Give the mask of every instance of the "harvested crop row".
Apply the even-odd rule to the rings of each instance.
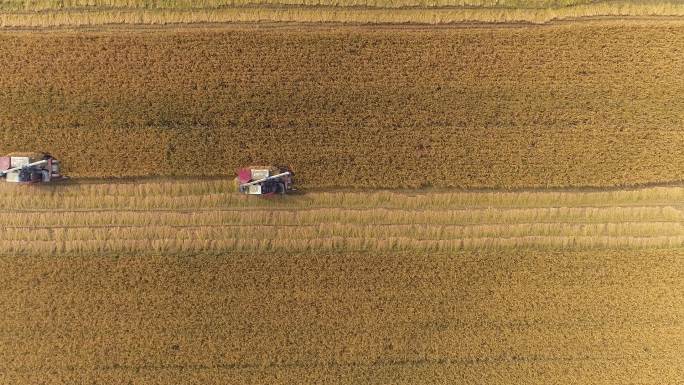
[[[432,0],[428,2],[424,0],[205,0],[197,1],[185,0],[163,1],[135,0],[99,0],[96,5],[90,0],[46,0],[34,1],[17,0],[0,2],[0,11],[41,11],[58,10],[111,8],[120,9],[197,9],[205,8],[214,9],[228,6],[267,5],[297,5],[322,6],[395,8],[406,7],[441,7],[526,8],[558,7],[600,2],[605,0],[469,0]]]
[[[368,209],[351,209],[344,207],[337,208],[286,210],[243,210],[221,209],[181,212],[175,210],[163,211],[136,211],[116,210],[100,211],[14,212],[0,216],[0,226],[5,228],[12,227],[37,228],[44,227],[162,226],[207,226],[230,225],[293,226],[303,226],[330,223],[368,225],[468,225],[487,224],[550,223],[558,224],[567,223],[588,224],[649,222],[672,223],[684,223],[684,208],[668,206],[638,206],[633,207],[575,208],[562,207],[558,208],[463,209],[457,210],[442,209],[434,210]]]
[[[266,251],[309,250],[342,251],[449,251],[478,248],[502,249],[519,247],[581,249],[601,247],[631,248],[678,247],[684,242],[682,187],[663,187],[626,191],[596,192],[434,192],[338,192],[314,193],[268,200],[219,191],[226,182],[216,181],[188,189],[187,182],[141,185],[56,185],[44,190],[35,189],[35,194],[23,194],[29,186],[15,186],[2,188],[8,208],[0,219],[0,255],[73,255],[165,252],[169,253],[226,252],[233,250]],[[599,207],[584,206],[589,203]]]
[[[35,241],[54,241],[125,240],[144,240],[167,239],[204,241],[211,240],[242,239],[268,239],[311,240],[319,238],[366,238],[370,240],[394,238],[402,238],[422,240],[450,240],[476,237],[489,238],[544,237],[567,237],[608,236],[619,237],[628,236],[637,237],[684,236],[684,227],[682,223],[643,222],[638,223],[567,224],[561,223],[544,224],[466,225],[359,225],[347,223],[332,223],[304,226],[208,226],[130,226],[124,227],[112,226],[96,228],[88,227],[77,227],[29,228],[5,228],[2,233],[2,240]]]
[[[3,33],[0,37],[0,89],[5,90],[0,96],[0,153],[32,148],[45,149],[64,161],[66,171],[74,176],[231,175],[244,164],[288,164],[295,170],[300,186],[413,187],[422,185],[476,187],[608,186],[684,180],[684,137],[682,129],[684,79],[678,69],[683,68],[684,24],[678,21],[641,23],[552,25],[538,28],[348,29],[269,29],[231,28],[106,32]]]
[[[165,384],[182,382],[208,384],[231,383],[290,384],[299,382],[341,384],[489,383],[494,385],[517,383],[631,383],[635,378],[645,385],[677,383],[682,374],[682,313],[684,301],[678,290],[684,283],[682,249],[670,250],[563,252],[535,251],[473,251],[450,254],[284,254],[234,253],[218,255],[62,258],[51,256],[22,258],[0,257],[4,272],[0,276],[0,382],[20,385],[38,383],[126,383]]]
[[[367,191],[307,192],[301,195],[288,196],[284,199],[256,199],[235,193],[232,181],[170,181],[161,184],[138,179],[137,183],[119,183],[112,181],[94,184],[62,184],[43,186],[20,186],[9,184],[0,184],[0,196],[5,210],[86,210],[108,209],[125,210],[234,208],[255,209],[299,209],[332,208],[360,209],[379,208],[412,210],[427,209],[525,208],[556,207],[606,207],[627,206],[684,205],[684,186],[642,188],[631,190],[597,191],[565,191],[561,192],[543,191],[496,192],[458,191],[443,192],[430,190],[414,191]]]
[[[110,1],[94,8],[92,2],[73,2],[51,1],[32,2],[23,7],[14,2],[0,9],[0,27],[13,27],[87,26],[109,24],[148,24],[242,22],[301,22],[384,23],[414,23],[437,24],[463,22],[488,22],[492,23],[517,22],[546,23],[553,20],[603,16],[611,17],[656,16],[684,16],[684,7],[676,2],[652,0],[634,0],[591,2],[581,0],[529,2],[515,1],[436,1],[432,2],[406,1],[326,1],[258,0],[252,1],[211,2],[195,5],[184,2],[178,6],[171,2],[152,4],[147,1]],[[37,9],[41,12],[29,12]]]
[[[69,256],[106,255],[148,255],[158,253],[177,255],[205,252],[216,253],[226,253],[242,251],[275,252],[387,252],[394,251],[428,253],[433,252],[454,252],[464,250],[500,250],[523,249],[553,250],[620,249],[672,248],[684,248],[684,236],[659,236],[646,237],[628,236],[526,236],[503,238],[478,237],[438,240],[397,237],[370,238],[364,237],[333,237],[302,239],[280,238],[262,238],[191,239],[161,238],[140,240],[112,239],[103,239],[47,241],[0,240],[1,255],[19,255],[26,256],[49,255]]]

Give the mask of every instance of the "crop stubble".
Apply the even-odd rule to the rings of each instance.
[[[68,172],[75,176],[194,175],[231,174],[237,167],[254,162],[291,164],[302,186],[435,186],[492,187],[557,186],[633,184],[682,180],[684,167],[683,101],[684,27],[680,21],[612,24],[593,23],[524,28],[489,28],[424,30],[356,28],[294,28],[262,30],[238,27],[196,30],[168,29],[143,32],[50,32],[42,34],[10,33],[0,34],[1,72],[0,152],[30,147],[46,149],[63,159]]]
[[[5,212],[0,218],[0,255],[60,255],[185,253],[247,251],[264,252],[323,251],[375,251],[448,252],[467,249],[502,249],[521,248],[587,249],[604,247],[634,249],[684,246],[684,188],[673,186],[620,191],[512,192],[439,192],[435,191],[313,192],[304,195],[262,200],[230,192],[231,181],[171,181],[166,182],[104,183],[46,186],[3,185],[0,190]]]
[[[139,25],[185,23],[228,23],[235,22],[280,23],[284,22],[305,23],[408,23],[439,24],[473,22],[504,23],[544,23],[556,20],[602,17],[678,17],[684,16],[684,5],[675,1],[651,0],[510,0],[455,0],[422,1],[418,0],[259,0],[157,1],[139,0],[79,1],[44,0],[40,1],[7,1],[0,3],[0,27],[11,28],[15,27],[46,28],[57,26],[97,26],[109,24],[134,24]]]

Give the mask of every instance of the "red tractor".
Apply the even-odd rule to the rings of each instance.
[[[287,168],[270,166],[263,167],[259,166],[252,166],[240,169],[237,173],[238,191],[243,194],[252,195],[262,195],[266,196],[276,194],[285,194],[294,190],[292,186],[292,179],[294,174]]]

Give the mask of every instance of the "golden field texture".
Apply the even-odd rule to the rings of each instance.
[[[0,5],[0,10],[9,11],[40,11],[74,9],[122,8],[143,9],[199,9],[203,8],[214,9],[230,6],[263,5],[297,5],[320,6],[400,8],[405,7],[475,7],[490,8],[494,7],[511,8],[524,8],[565,7],[575,5],[602,2],[594,0],[427,0],[286,0],[96,0],[4,0]]]
[[[237,195],[230,179],[142,179],[116,182],[76,180],[48,185],[0,184],[0,351],[0,383],[14,384],[290,384],[295,383],[356,384],[552,384],[675,383],[683,374],[684,256],[684,186],[621,190],[482,192],[449,190],[319,191],[266,199]]]
[[[617,251],[464,251],[447,254],[431,253],[267,253],[168,256],[0,257],[0,384],[291,384],[295,383],[356,384],[677,384],[684,376],[684,295],[684,248],[665,250]]]
[[[250,27],[103,32],[0,33],[0,153],[41,148],[60,158],[71,176],[228,175],[247,163],[288,164],[295,170],[300,187],[414,187],[423,185],[473,187],[612,186],[684,180],[684,54],[684,21],[661,22],[583,23],[522,28],[444,28],[427,30],[408,28],[297,28],[261,29]]]
[[[645,0],[623,0],[601,1],[579,0],[434,0],[402,0],[398,1],[382,0],[266,0],[150,1],[146,0],[74,1],[47,0],[43,1],[3,1],[0,5],[0,27],[27,27],[88,26],[110,24],[224,23],[237,22],[275,22],[316,23],[327,22],[350,23],[413,23],[436,24],[472,22],[505,23],[544,23],[554,20],[605,17],[663,17],[684,16],[684,5],[679,1]]]
[[[519,248],[577,250],[603,248],[637,249],[671,247],[684,247],[684,187],[660,187],[636,190],[556,192],[448,192],[431,191],[319,192],[267,199],[239,195],[231,191],[233,183],[227,180],[142,181],[135,183],[90,183],[44,186],[0,184],[0,198],[4,203],[4,215],[0,216],[0,255],[88,255],[222,253],[239,251],[312,252],[449,252],[478,249],[506,250]]]

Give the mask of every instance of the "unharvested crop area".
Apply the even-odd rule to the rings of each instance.
[[[45,148],[64,161],[67,172],[73,176],[198,175],[230,175],[238,167],[253,163],[289,164],[295,170],[300,186],[413,187],[424,185],[474,187],[610,186],[684,180],[684,54],[684,25],[681,21],[594,22],[527,28],[457,28],[435,29],[348,27],[257,29],[250,27],[101,32],[0,33],[0,135],[0,152]]]
[[[684,272],[682,249],[629,251],[464,251],[447,254],[427,253],[229,253],[216,255],[154,256],[0,257],[0,382],[10,384],[282,384],[305,383],[348,384],[441,384],[448,383],[503,384],[529,383],[548,384],[676,384],[684,375],[682,327]]]
[[[54,0],[22,1],[0,2],[0,27],[38,27],[98,25],[109,24],[150,24],[226,22],[294,22],[389,23],[412,23],[435,24],[474,22],[504,23],[509,22],[543,23],[555,20],[602,17],[668,17],[684,15],[684,5],[676,1],[648,0],[415,0],[222,0],[187,1],[111,0],[93,2],[89,0]]]

